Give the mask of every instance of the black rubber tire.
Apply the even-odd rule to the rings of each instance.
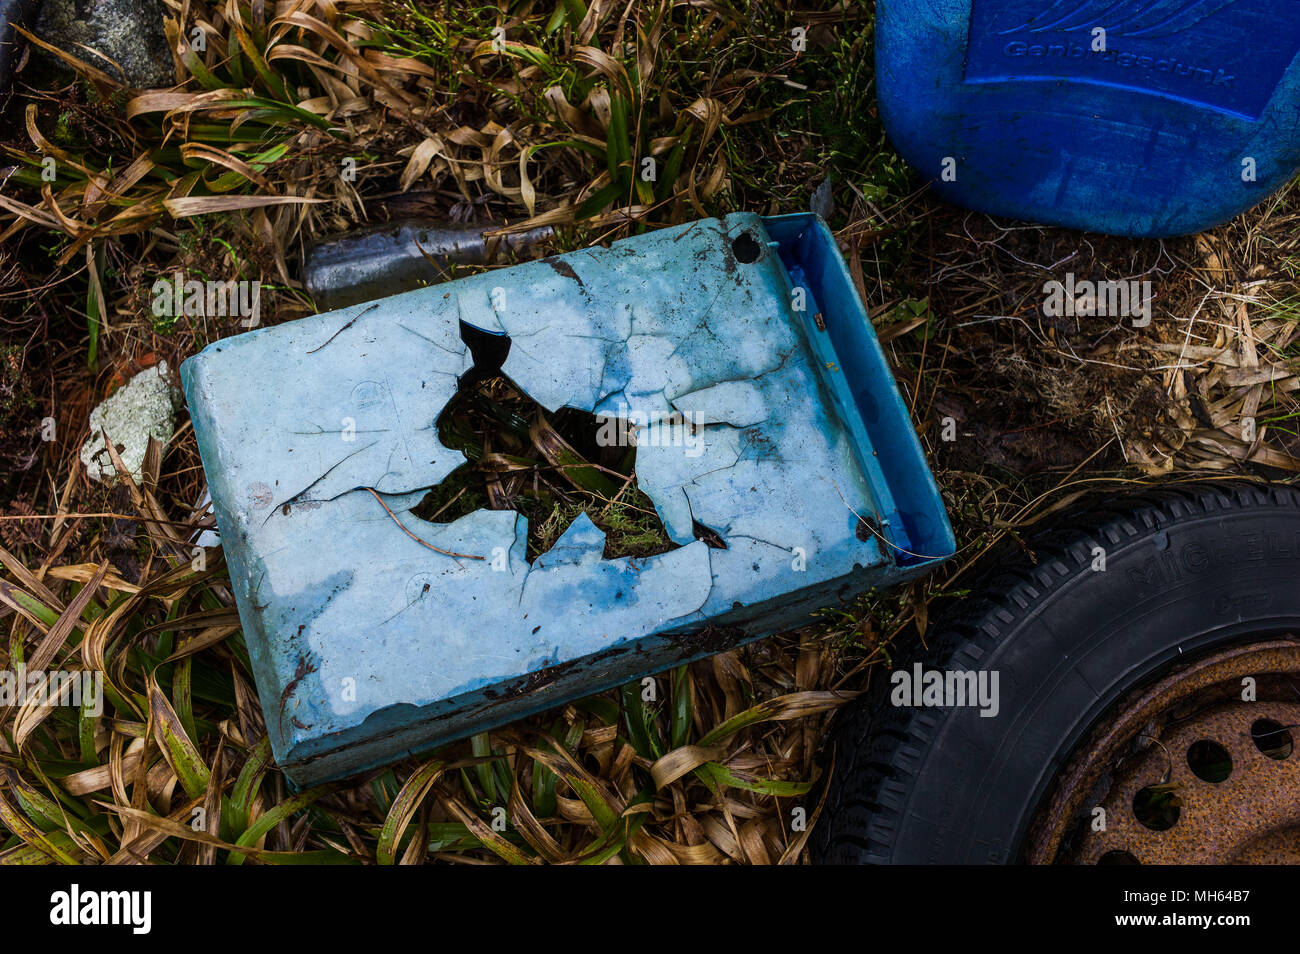
[[[1093,725],[1124,695],[1184,659],[1220,645],[1300,632],[1300,489],[1235,481],[1185,484],[1102,498],[1026,537],[1011,559],[1005,554],[952,614],[933,623],[924,649],[895,662],[896,671],[919,661],[928,669],[999,671],[1000,713],[983,719],[976,707],[920,708],[891,705],[889,673],[875,673],[869,691],[837,715],[824,756],[835,761],[821,815],[811,838],[811,858],[818,863],[954,864],[1018,862],[1034,812],[1060,766]],[[1105,572],[1093,570],[1095,546],[1105,550]]]

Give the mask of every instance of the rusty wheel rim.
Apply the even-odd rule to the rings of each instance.
[[[1126,698],[1115,711],[1102,718],[1057,777],[1030,830],[1026,860],[1032,863],[1224,864],[1241,863],[1300,863],[1300,720],[1300,641],[1279,639],[1225,649],[1181,667]]]

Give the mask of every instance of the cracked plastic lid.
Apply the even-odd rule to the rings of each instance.
[[[952,552],[951,532],[892,380],[825,226],[809,215],[773,221],[742,213],[473,277],[217,342],[183,366],[182,373],[275,752],[305,781],[354,769],[433,739],[442,740],[700,654],[666,638],[710,624],[736,626],[735,640],[798,624],[851,580],[855,587],[904,579]],[[673,548],[647,557],[604,558],[605,533],[588,518],[578,518],[532,563],[527,552],[528,518],[511,510],[478,509],[443,524],[412,512],[466,457],[441,441],[436,421],[495,339],[497,372],[548,413],[572,408],[636,431],[635,478],[659,517]],[[795,309],[794,280],[806,293],[807,311]]]

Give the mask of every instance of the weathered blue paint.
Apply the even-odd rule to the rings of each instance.
[[[738,213],[449,283],[223,340],[183,364],[182,374],[275,755],[293,782],[305,785],[352,773],[809,620],[811,611],[864,589],[910,579],[953,552],[954,542],[939,496],[864,309],[824,222],[810,215],[767,218]],[[527,519],[513,512],[479,510],[449,524],[431,524],[409,511],[464,458],[438,441],[435,420],[473,360],[459,332],[461,323],[511,338],[504,372],[550,411],[568,405],[615,417],[685,413],[697,423],[696,444],[670,440],[637,448],[637,477],[679,548],[651,558],[603,559],[604,534],[583,515],[531,566],[525,559]],[[692,533],[696,521],[720,534],[727,548],[712,549]],[[757,261],[739,261],[732,245],[744,234]],[[484,559],[445,556],[420,545],[401,528],[435,547]],[[798,285],[807,307],[795,311]]]
[[[876,61],[880,114],[898,151],[949,201],[994,214],[1122,235],[1165,236],[1199,231],[1224,222],[1265,198],[1300,170],[1300,0],[883,0],[878,4]]]

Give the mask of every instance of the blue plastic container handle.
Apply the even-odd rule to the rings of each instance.
[[[1287,182],[1300,167],[1300,0],[879,0],[877,30],[877,69],[881,116],[897,149],[948,201],[993,214],[1120,235],[1163,236],[1193,233],[1227,221]]]

